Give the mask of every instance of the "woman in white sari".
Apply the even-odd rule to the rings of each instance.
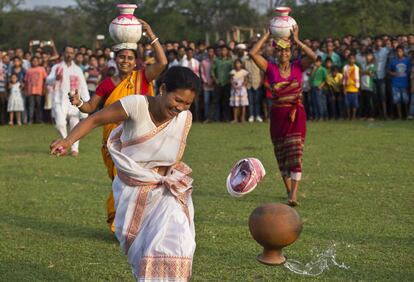
[[[137,281],[188,281],[191,276],[192,260],[195,249],[194,212],[191,196],[192,186],[191,169],[181,161],[185,148],[187,135],[191,126],[192,117],[189,108],[200,89],[200,79],[189,69],[182,67],[172,67],[166,73],[163,85],[160,90],[163,95],[152,97],[137,95],[130,95],[96,113],[79,123],[66,138],[54,141],[51,145],[51,153],[59,156],[65,153],[72,144],[90,132],[94,128],[109,123],[123,123],[111,133],[107,146],[116,166],[118,174],[112,183],[117,213],[115,220],[115,233],[125,253]]]

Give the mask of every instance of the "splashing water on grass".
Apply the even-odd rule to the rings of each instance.
[[[325,270],[329,269],[329,265],[331,264],[342,269],[347,269],[351,268],[343,263],[338,263],[336,260],[336,244],[333,244],[326,250],[320,253],[317,248],[312,248],[311,253],[312,257],[317,256],[312,261],[305,264],[296,260],[288,259],[284,265],[288,269],[293,272],[297,274],[311,276],[318,276],[322,274]]]

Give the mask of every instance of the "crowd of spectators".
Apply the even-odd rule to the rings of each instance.
[[[414,114],[414,35],[409,35],[356,38],[350,35],[340,39],[328,38],[321,40],[304,39],[303,42],[314,50],[319,57],[313,66],[304,72],[302,80],[303,101],[309,121],[348,119],[412,119]],[[191,108],[195,121],[212,122],[262,122],[268,119],[268,108],[273,94],[263,74],[247,54],[257,37],[245,42],[227,42],[220,40],[208,46],[204,41],[194,42],[186,40],[162,43],[168,59],[168,67],[179,65],[190,68],[203,80],[203,91]],[[62,58],[52,40],[41,42],[31,41],[26,51],[21,48],[0,51],[0,125],[27,124],[47,122],[53,122],[52,108],[53,85],[46,84],[46,78],[53,65],[60,63]],[[75,49],[75,62],[84,72],[90,94],[94,95],[100,81],[117,73],[114,55],[110,48],[91,48],[81,46]],[[154,63],[155,59],[151,44],[139,43],[137,69]],[[276,63],[275,49],[270,40],[263,49],[261,54],[268,60]],[[301,55],[300,50],[293,46],[293,60],[299,59]],[[153,82],[155,89],[161,85],[161,79]]]

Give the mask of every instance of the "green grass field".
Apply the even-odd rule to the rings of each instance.
[[[310,250],[314,247],[324,249],[337,242],[337,260],[351,266],[349,270],[331,268],[320,276],[312,278],[297,275],[282,267],[268,267],[255,262],[261,247],[250,237],[247,221],[252,210],[263,203],[285,201],[285,190],[276,167],[268,132],[268,124],[223,124],[193,125],[184,160],[193,168],[195,216],[197,249],[194,258],[193,281],[298,281],[307,280],[330,281],[414,281],[414,122],[400,122],[394,121],[369,123],[360,121],[355,123],[343,122],[309,123],[304,158],[304,175],[300,190],[300,206],[297,210],[305,223],[302,234],[296,243],[284,250],[289,258],[305,261],[311,260]],[[37,125],[28,127],[0,127],[0,281],[133,281],[129,266],[114,237],[110,234],[105,221],[105,201],[111,186],[100,157],[100,129],[96,130],[81,142],[80,158],[66,157],[58,158],[48,155],[48,144],[58,136],[52,126]],[[257,157],[262,161],[268,174],[254,192],[240,199],[230,198],[225,188],[225,180],[229,170],[237,160],[244,157]]]

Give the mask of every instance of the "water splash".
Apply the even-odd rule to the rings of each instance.
[[[342,269],[347,269],[351,268],[343,263],[338,263],[336,259],[336,244],[333,244],[326,250],[320,253],[317,248],[312,248],[311,253],[312,257],[317,256],[314,260],[305,264],[296,260],[288,259],[284,265],[287,268],[291,271],[297,274],[311,276],[318,276],[322,274],[325,270],[329,269],[329,265],[330,263],[334,266],[338,267]],[[350,245],[347,246],[350,247]]]

